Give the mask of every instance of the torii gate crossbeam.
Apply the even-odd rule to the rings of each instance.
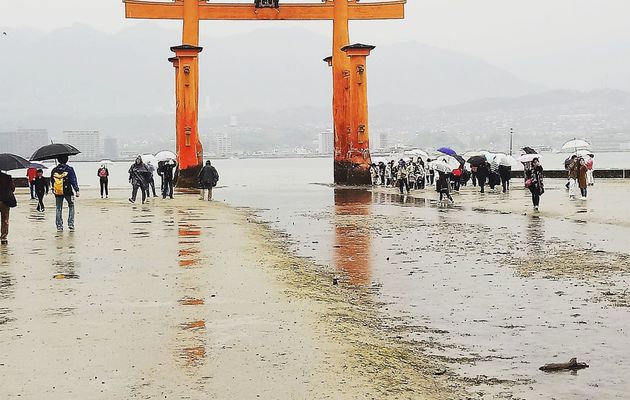
[[[370,161],[367,133],[367,107],[353,107],[351,103],[365,100],[353,99],[350,93],[349,80],[351,64],[350,56],[341,49],[349,45],[348,20],[403,19],[406,0],[397,0],[360,3],[356,0],[325,0],[321,3],[300,3],[282,4],[277,8],[257,8],[253,3],[211,3],[205,0],[174,0],[170,2],[159,1],[125,0],[125,17],[139,19],[166,19],[183,21],[182,45],[171,48],[176,52],[176,57],[171,59],[176,70],[177,124],[177,149],[179,170],[178,187],[191,188],[196,187],[196,175],[202,163],[202,149],[197,128],[198,114],[198,81],[199,21],[206,20],[333,20],[333,112],[335,139],[335,184],[366,184],[370,182],[368,169]],[[363,121],[360,127],[351,127],[351,121]],[[365,116],[351,115],[361,109],[365,109]],[[367,91],[365,87],[359,93],[366,97]],[[361,132],[361,140],[357,136],[357,132]]]

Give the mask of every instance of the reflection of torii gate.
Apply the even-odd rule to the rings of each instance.
[[[370,162],[367,117],[367,81],[365,59],[373,47],[360,45],[349,46],[348,20],[403,19],[406,0],[397,0],[360,3],[356,0],[324,0],[320,3],[300,3],[282,4],[277,8],[256,8],[253,0],[251,4],[233,3],[210,3],[204,0],[174,0],[170,2],[135,0],[125,0],[126,18],[183,20],[183,44],[170,49],[177,55],[170,59],[176,70],[176,90],[177,108],[176,125],[179,172],[178,187],[196,188],[196,175],[202,163],[203,152],[198,133],[198,85],[199,79],[198,54],[202,49],[199,45],[199,20],[333,20],[333,55],[330,63],[333,70],[333,103],[335,162],[334,160],[335,183],[346,184],[370,184],[368,168]]]

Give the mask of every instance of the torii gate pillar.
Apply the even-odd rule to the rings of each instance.
[[[203,163],[203,149],[199,139],[198,124],[199,72],[198,67],[198,54],[202,51],[201,47],[190,45],[181,45],[170,48],[175,53],[177,62],[174,63],[176,71],[176,122],[177,140],[178,172],[176,178],[176,187],[181,188],[196,188],[198,175]]]
[[[348,110],[347,116],[349,125],[347,142],[348,148],[346,161],[350,162],[351,169],[348,174],[348,183],[356,185],[367,185],[371,183],[370,168],[371,160],[369,144],[368,115],[367,66],[366,59],[375,46],[360,44],[353,44],[340,49],[348,55],[350,63],[348,83],[349,99],[347,104]]]

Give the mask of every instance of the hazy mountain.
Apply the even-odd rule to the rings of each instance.
[[[102,129],[104,125],[126,134],[132,126],[146,132],[172,132],[174,71],[167,59],[172,54],[168,47],[179,44],[179,32],[145,23],[115,34],[106,34],[83,25],[76,25],[46,34],[31,30],[12,30],[11,35],[0,42],[0,51],[7,56],[0,65],[0,94],[0,126],[42,126],[52,128],[87,128]],[[271,115],[287,108],[315,108],[327,110],[331,101],[330,69],[320,60],[330,54],[330,39],[305,30],[292,28],[262,30],[249,34],[217,39],[202,37],[201,44],[204,48],[201,58],[201,117],[205,124],[218,117],[224,122],[226,116],[252,111],[257,115]],[[399,104],[433,108],[493,96],[515,96],[537,92],[541,87],[520,80],[511,74],[468,55],[413,43],[378,47],[369,59],[370,99],[372,105]],[[129,120],[149,120],[157,116],[156,121],[144,127]],[[275,114],[281,124],[286,114]],[[328,122],[329,116],[318,114],[324,121]]]

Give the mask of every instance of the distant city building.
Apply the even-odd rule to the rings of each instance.
[[[230,135],[227,133],[216,134],[214,140],[214,151],[215,155],[222,157],[226,157],[232,154],[232,143]]]
[[[236,116],[231,116],[229,126],[232,127],[237,127],[238,125],[238,117]]]
[[[386,132],[382,131],[376,132],[372,131],[370,135],[370,149],[373,151],[380,151],[387,150],[389,147],[388,140],[388,136]]]
[[[49,143],[48,131],[44,129],[28,129],[18,128],[17,130],[0,132],[0,153],[10,153],[19,155],[28,159],[38,148]]]
[[[119,157],[120,153],[117,139],[109,137],[108,137],[104,139],[104,157],[114,159]]]
[[[65,142],[72,145],[82,152],[78,155],[74,159],[81,160],[100,160],[103,156],[103,149],[100,131],[82,131],[76,130],[78,131],[63,131]]]
[[[319,133],[318,138],[318,150],[319,154],[333,154],[334,150],[334,136],[333,131],[329,130],[325,132]]]

